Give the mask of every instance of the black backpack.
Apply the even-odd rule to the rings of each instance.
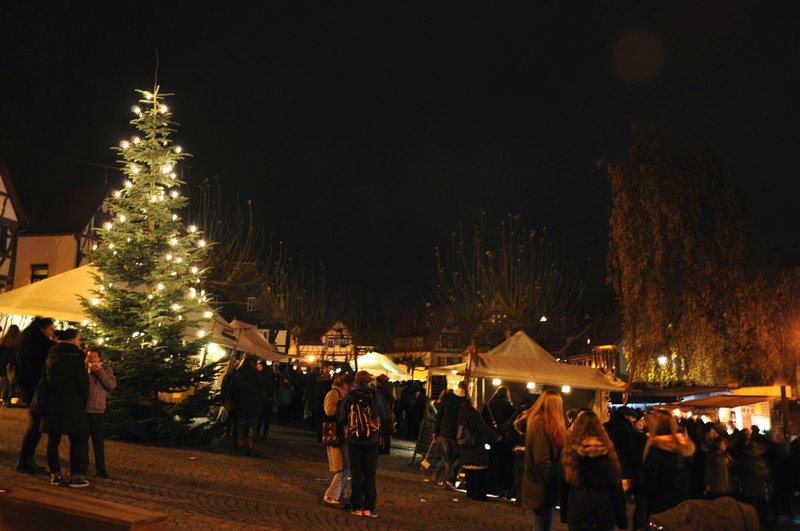
[[[357,441],[366,441],[374,434],[378,432],[380,427],[374,420],[376,394],[374,390],[371,389],[367,390],[355,390],[351,392],[351,398],[347,420],[347,439]]]

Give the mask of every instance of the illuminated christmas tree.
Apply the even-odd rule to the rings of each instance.
[[[91,336],[104,348],[106,358],[115,371],[119,388],[109,394],[109,406],[106,423],[109,433],[123,438],[166,444],[185,444],[204,440],[208,424],[200,421],[208,416],[210,387],[215,367],[203,366],[201,355],[206,339],[198,326],[211,317],[205,292],[201,288],[203,260],[208,247],[196,227],[184,224],[181,215],[187,201],[181,194],[176,165],[188,155],[168,138],[174,131],[170,111],[157,87],[152,92],[142,91],[139,104],[132,107],[137,135],[113,148],[121,155],[125,179],[122,187],[106,200],[110,218],[99,231],[97,244],[90,255],[99,272],[94,298],[82,301],[90,316],[85,323]],[[189,397],[176,402],[174,393]]]

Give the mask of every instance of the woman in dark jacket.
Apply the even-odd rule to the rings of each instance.
[[[104,442],[104,416],[106,408],[106,398],[107,392],[116,389],[116,379],[111,368],[103,363],[99,347],[91,345],[87,350],[87,355],[85,361],[89,378],[89,396],[86,409],[95,461],[97,476],[103,478],[109,478],[105,463]],[[84,458],[88,466],[88,453]]]
[[[493,429],[502,439],[491,445],[490,456],[490,470],[496,493],[502,497],[510,497],[514,484],[514,436],[511,434],[515,432],[511,420],[515,414],[515,410],[511,402],[508,388],[504,386],[499,386],[494,394],[482,410],[482,417],[485,423]]]
[[[244,453],[255,456],[254,440],[256,439],[259,418],[262,413],[263,402],[266,395],[266,386],[255,365],[255,358],[249,355],[245,355],[231,378],[229,392],[232,410],[237,422],[238,449]]]
[[[457,436],[456,440],[459,446],[461,467],[465,472],[467,484],[467,497],[485,502],[487,493],[488,479],[489,453],[484,446],[489,442],[496,442],[500,437],[496,432],[488,427],[468,398],[462,405],[459,412],[457,426]],[[470,437],[465,438],[464,429],[468,431]]]
[[[563,487],[562,485],[561,521],[568,524],[570,531],[584,531],[588,530],[601,531],[628,527],[625,499],[621,479],[621,468],[615,449],[597,415],[592,410],[579,413],[573,424],[562,453]]]
[[[85,456],[88,452],[88,440],[89,428],[86,407],[89,395],[89,379],[84,361],[85,355],[80,348],[81,340],[78,330],[70,329],[58,332],[59,342],[50,349],[44,368],[44,380],[46,385],[41,386],[37,392],[44,391],[44,395],[38,398],[44,401],[41,425],[41,431],[48,434],[47,454],[52,484],[60,484],[64,481],[61,475],[58,448],[63,434],[68,435],[70,443],[70,479],[67,485],[77,488],[89,486],[89,482],[85,480],[86,468]]]
[[[686,435],[678,432],[676,420],[668,411],[656,410],[651,413],[649,420],[649,430],[650,436],[645,447],[643,473],[643,484],[646,497],[648,515],[660,513],[676,506],[688,497],[688,468],[695,450],[695,445]]]
[[[22,402],[30,404],[37,384],[42,376],[42,371],[50,349],[54,344],[52,337],[55,331],[53,319],[37,317],[23,330],[16,356],[16,381]],[[42,415],[30,407],[28,411],[29,418],[17,465],[17,471],[25,473],[46,473],[45,469],[35,464],[34,459],[35,451],[41,437],[40,427]]]

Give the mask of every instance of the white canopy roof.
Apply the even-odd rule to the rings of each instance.
[[[369,352],[357,358],[358,370],[365,370],[371,373],[374,378],[382,374],[386,374],[390,381],[396,381],[411,380],[413,377],[397,365],[385,355],[375,352]]]
[[[473,355],[470,377],[487,378],[498,378],[509,381],[524,382],[534,382],[538,384],[559,386],[568,385],[574,388],[585,389],[619,391],[624,389],[624,382],[613,382],[600,371],[589,367],[561,363],[523,332],[519,331],[510,338],[488,352]]]
[[[99,272],[94,265],[88,264],[22,287],[0,294],[0,313],[33,316],[43,316],[71,322],[80,322],[87,318],[79,297],[91,299],[96,286],[94,275]],[[257,355],[267,360],[276,361],[285,359],[258,331],[248,332],[245,339],[240,338],[242,330],[256,327],[236,320],[237,326],[230,324],[221,316],[214,314],[211,320],[202,322],[200,328],[210,335],[211,342]],[[254,332],[260,341],[252,336]]]

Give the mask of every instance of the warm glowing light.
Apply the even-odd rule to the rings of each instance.
[[[171,179],[175,179],[177,178],[177,174],[174,172],[170,174]]]
[[[565,386],[562,386],[562,393],[570,393],[571,391],[571,386],[567,385],[563,385]]]
[[[179,218],[178,217],[177,214],[173,214],[172,216],[172,220],[175,221]]]
[[[97,244],[94,244],[92,248],[93,250],[97,250],[98,246]]]
[[[197,337],[200,338],[201,338],[205,337],[206,333],[205,331],[201,330],[200,329],[197,333]]]
[[[191,273],[193,274],[197,274],[199,270],[198,267],[194,266],[191,269]]]
[[[126,149],[130,146],[130,143],[128,141],[124,140],[119,143],[121,148]]]
[[[169,165],[166,165],[161,168],[162,174],[166,175],[172,172],[173,168],[173,166]]]
[[[179,257],[176,258],[176,262],[179,263],[179,264],[183,262],[183,258],[179,256]]]
[[[98,338],[97,340],[97,344],[100,345],[102,345],[105,341],[105,339],[103,338]]]
[[[176,303],[172,305],[171,308],[173,311],[177,311],[180,310],[180,306]]]
[[[138,105],[134,105],[131,109],[134,114],[139,114],[141,113],[141,109]]]
[[[167,113],[168,112],[168,108],[167,105],[162,104],[159,108],[159,111],[163,113]]]
[[[206,241],[201,239],[197,243],[199,247],[204,247],[206,245]]]
[[[543,314],[540,318],[540,322],[547,322],[547,317],[544,315]]]
[[[178,241],[177,238],[172,238],[169,240],[169,244],[172,246],[173,246],[177,245]]]
[[[89,323],[88,319],[84,319],[82,322],[82,324],[85,328],[86,325],[87,327]]]
[[[153,96],[150,92],[146,91],[142,93],[144,94],[143,95],[146,100],[151,100]]]
[[[173,259],[173,255],[168,253],[165,257],[168,261]]]
[[[213,317],[213,313],[210,311],[205,311],[203,315],[204,318],[209,319]]]
[[[138,136],[134,136],[133,138],[132,136],[132,142],[135,144],[137,144],[141,142],[141,140]]]
[[[498,378],[494,378],[492,381],[492,384],[495,386],[499,386],[502,382],[502,380]]]
[[[157,195],[152,195],[150,198],[151,202],[157,202],[159,198]]]
[[[308,355],[307,357],[307,361],[310,363],[312,363],[316,361],[316,356],[312,355]]]
[[[173,198],[177,198],[179,195],[178,191],[174,190],[170,192],[170,196]]]
[[[196,232],[197,228],[196,226],[192,225],[189,228],[189,232],[192,233]]]
[[[664,366],[668,363],[668,359],[667,357],[662,355],[663,356],[659,356],[657,362],[658,360],[659,365]]]
[[[132,166],[131,164],[131,172],[134,174],[138,174],[140,171],[139,167],[137,165],[133,164]]]
[[[165,289],[165,287],[163,283],[159,283],[157,286],[158,291],[159,290],[161,290]]]
[[[114,248],[114,244],[113,243],[109,243],[108,246],[109,249],[113,249]]]
[[[175,145],[174,150],[177,153],[181,153],[182,151],[182,147],[180,146],[176,146]]]
[[[127,218],[126,217],[124,214],[121,214],[118,216],[118,220],[121,222],[125,222]]]
[[[534,389],[536,385],[535,382],[527,382],[526,387],[530,390]]]
[[[113,227],[113,225],[109,222],[105,222],[103,226],[106,230],[111,230]]]
[[[455,370],[451,370],[451,374],[454,375],[458,375],[458,370],[453,369]]]
[[[91,302],[93,306],[94,305],[98,305],[99,303],[100,302],[98,298],[93,298]]]
[[[131,181],[127,180],[126,180],[124,184],[125,187],[127,188],[131,188],[133,187],[133,183]]]

